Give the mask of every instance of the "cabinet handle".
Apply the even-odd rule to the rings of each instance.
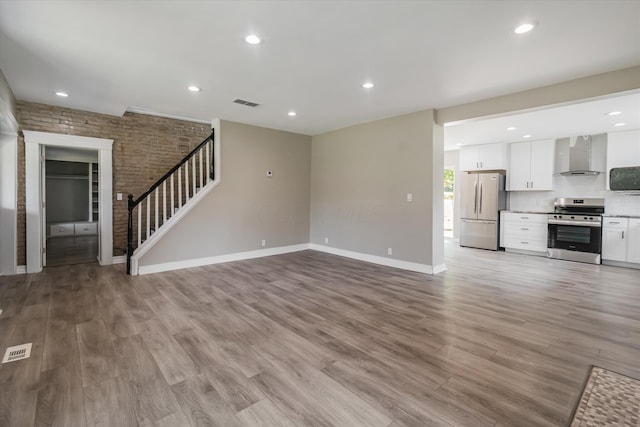
[[[530,242],[522,241],[521,244],[527,244]]]
[[[529,188],[529,183],[527,180],[526,185],[526,187]]]
[[[526,231],[530,230],[527,228],[521,228],[521,230]]]
[[[529,217],[522,216],[519,218],[524,219],[529,219]]]
[[[624,231],[622,231],[621,234],[621,238],[624,239]]]
[[[609,222],[609,224],[620,224],[620,222],[618,221],[613,221]]]
[[[533,181],[531,181],[531,185],[530,187],[532,190],[534,186],[533,185]]]

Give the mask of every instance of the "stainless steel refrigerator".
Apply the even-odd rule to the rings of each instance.
[[[497,172],[473,172],[465,174],[461,174],[459,182],[460,187],[461,201],[460,207],[461,215],[460,245],[465,246],[493,250],[498,250],[499,244],[499,211],[506,209],[505,175]]]

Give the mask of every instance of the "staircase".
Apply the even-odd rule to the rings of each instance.
[[[144,253],[182,217],[209,191],[218,183],[215,173],[216,158],[215,129],[212,129],[212,133],[194,149],[140,196],[134,200],[133,195],[128,194],[128,222],[126,264],[127,274],[137,274],[137,259]]]

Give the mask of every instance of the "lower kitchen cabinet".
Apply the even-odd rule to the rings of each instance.
[[[627,244],[627,262],[640,264],[640,218],[630,218],[628,232],[629,236]]]
[[[505,250],[520,251],[524,251],[541,255],[546,255],[547,247],[547,214],[525,213],[503,212],[501,217],[502,223],[503,239],[500,239]]]
[[[640,218],[606,217],[603,219],[602,240],[602,256],[603,262],[611,261],[625,263],[637,264],[640,269]]]

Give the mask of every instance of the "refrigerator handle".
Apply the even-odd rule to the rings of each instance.
[[[477,213],[478,195],[478,190],[477,185],[478,187],[478,181],[475,181],[474,184],[474,214]]]
[[[480,188],[479,209],[479,213],[482,213],[482,194],[483,196],[482,187],[482,181],[480,181]]]

